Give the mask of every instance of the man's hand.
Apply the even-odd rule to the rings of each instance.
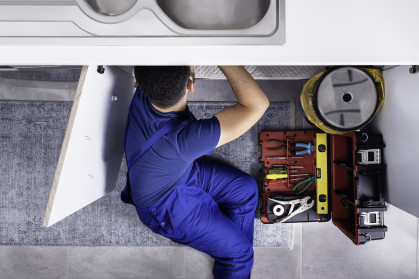
[[[238,103],[221,111],[216,114],[221,126],[221,134],[217,147],[229,142],[239,137],[254,125],[263,115],[266,110],[269,106],[269,101],[264,93],[251,76],[243,67],[237,66],[218,66],[227,78],[238,101]]]

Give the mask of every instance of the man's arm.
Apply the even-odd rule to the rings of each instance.
[[[217,147],[229,142],[239,137],[254,125],[263,115],[266,110],[269,106],[269,102],[265,94],[250,75],[243,67],[235,66],[218,66],[227,78],[238,101],[238,103],[221,111],[216,114],[221,126],[221,134]]]

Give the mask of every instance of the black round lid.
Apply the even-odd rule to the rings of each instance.
[[[320,119],[327,125],[334,129],[344,131],[355,130],[361,127],[372,118],[377,107],[378,103],[378,93],[373,79],[364,71],[358,68],[352,67],[341,67],[328,72],[319,82],[316,97],[315,108]]]

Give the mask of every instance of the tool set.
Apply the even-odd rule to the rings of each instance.
[[[335,225],[357,245],[366,243],[371,240],[384,239],[387,228],[384,224],[384,213],[386,207],[383,195],[382,179],[385,169],[381,159],[384,146],[381,135],[358,133],[349,133],[342,135],[330,135],[316,131],[262,131],[259,136],[262,153],[260,159],[264,164],[264,186],[261,194],[262,198],[261,219],[262,223],[305,222],[323,222],[332,220]]]

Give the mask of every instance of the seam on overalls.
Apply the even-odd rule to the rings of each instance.
[[[172,234],[174,237],[174,228],[170,215],[168,208],[168,205],[166,205],[166,209],[167,213],[168,214],[172,229]]]

